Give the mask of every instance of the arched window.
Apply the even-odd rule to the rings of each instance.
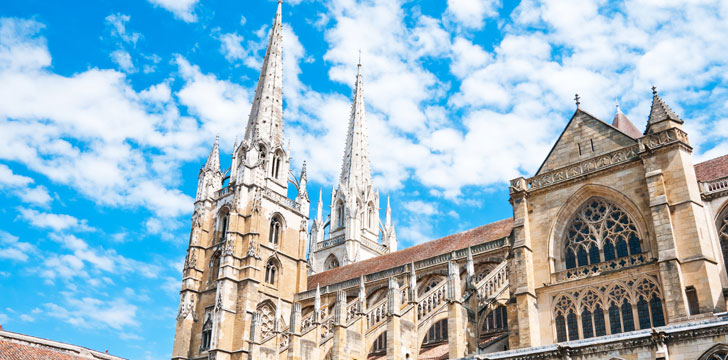
[[[427,286],[424,288],[422,293],[424,294],[428,292],[432,289],[436,287],[439,283],[438,281],[434,280],[433,280],[429,282]]]
[[[657,284],[653,281],[645,278],[639,282],[636,286],[637,305],[638,321],[640,329],[663,326],[665,325],[664,315],[661,296]]]
[[[576,313],[576,308],[573,302],[569,297],[563,295],[555,302],[554,315],[554,321],[557,338],[557,342],[561,342],[575,340],[579,338],[578,333],[578,325]]]
[[[325,270],[328,270],[336,268],[340,266],[339,262],[335,255],[331,254],[327,258],[325,262]]]
[[[492,332],[503,331],[507,329],[507,311],[506,307],[502,305],[498,305],[496,308],[489,311],[483,323],[481,334],[487,334]]]
[[[226,209],[220,213],[219,217],[219,237],[218,242],[221,242],[225,241],[226,234],[228,229],[229,217]]]
[[[336,210],[337,227],[343,227],[344,223],[344,207],[343,205],[340,201],[337,205]]]
[[[210,348],[212,335],[212,325],[211,312],[208,310],[205,315],[205,320],[203,324],[201,335],[201,344],[200,346],[201,350],[206,350]]]
[[[433,324],[428,331],[423,341],[423,346],[426,345],[436,344],[448,341],[448,334],[447,319],[442,319]]]
[[[722,215],[718,218],[717,225],[720,243],[722,250],[724,258],[724,264],[728,267],[728,204],[723,211]]]
[[[279,217],[278,216],[274,216],[272,220],[271,220],[269,232],[269,242],[274,245],[278,245],[279,243],[281,231],[281,222]]]
[[[218,279],[220,263],[220,252],[216,250],[211,257],[208,267],[209,274],[208,275],[208,285],[214,283]]]
[[[387,345],[387,332],[385,331],[376,338],[370,350],[369,355],[383,355],[386,353]]]
[[[606,330],[604,314],[601,297],[595,290],[588,290],[580,296],[581,303],[580,310],[581,308],[582,331],[584,338],[590,338],[594,336],[601,336],[606,335]]]
[[[281,152],[276,152],[273,157],[271,168],[271,177],[277,179],[278,179],[279,175],[280,167],[282,156]]]
[[[616,205],[601,198],[592,198],[579,208],[567,229],[564,250],[565,269],[569,269],[641,253],[642,249],[641,240],[634,222],[625,211]]]
[[[728,360],[728,344],[722,343],[717,344],[710,348],[697,359],[699,360]]]
[[[609,305],[608,310],[610,326],[610,333],[613,334],[635,330],[634,323],[634,318],[631,304],[627,290],[622,285],[616,285],[608,290],[607,294],[608,304]]]
[[[268,260],[266,267],[265,278],[265,282],[272,285],[276,286],[276,277],[279,271],[277,262],[272,258]]]

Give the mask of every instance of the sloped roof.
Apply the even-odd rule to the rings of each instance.
[[[123,360],[122,358],[78,346],[44,339],[6,331],[0,330],[0,360],[46,360],[50,359],[57,360],[87,360],[91,359],[110,360]]]
[[[613,120],[612,125],[614,127],[633,138],[637,139],[643,136],[642,132],[629,120],[619,107],[617,107],[617,111]]]
[[[705,182],[725,177],[728,177],[728,155],[724,155],[698,164],[694,166],[696,174],[697,180],[700,182]]]
[[[322,287],[377,272],[429,258],[486,242],[503,238],[509,235],[513,227],[513,218],[509,218],[454,234],[392,253],[365,260],[309,276],[307,286],[309,290],[315,289],[318,283]]]

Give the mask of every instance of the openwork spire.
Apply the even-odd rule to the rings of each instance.
[[[216,139],[205,165],[204,170],[211,170],[216,172],[220,172],[219,147],[218,142],[220,137],[216,137]]]
[[[357,186],[360,190],[365,190],[367,186],[372,184],[368,146],[367,124],[365,117],[365,109],[362,80],[361,64],[358,64],[358,70],[352,103],[350,119],[340,179],[340,184],[348,187]]]
[[[263,62],[245,134],[245,141],[250,144],[261,139],[274,146],[281,145],[283,140],[282,133],[283,127],[282,112],[282,27],[281,2],[279,1],[266,52]]]

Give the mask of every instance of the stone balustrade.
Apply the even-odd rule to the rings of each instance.
[[[560,282],[579,279],[600,274],[604,272],[622,269],[624,268],[642,265],[650,262],[647,258],[647,254],[643,253],[639,254],[636,254],[594,264],[587,265],[565,270],[555,273],[553,277],[555,282]]]
[[[701,188],[701,192],[703,196],[708,196],[725,191],[728,191],[728,177],[725,177],[705,182],[700,183]]]
[[[373,328],[379,324],[386,320],[387,316],[386,312],[387,308],[387,299],[385,298],[380,301],[372,306],[370,310],[368,310],[366,314],[367,320],[367,329]]]
[[[489,299],[494,296],[499,294],[505,286],[508,286],[507,261],[503,261],[486,276],[481,281],[476,284],[476,289],[479,308],[486,305]]]
[[[445,303],[447,292],[447,281],[442,281],[442,282],[421,296],[420,297],[417,302],[417,319],[422,320],[426,319],[428,315],[432,314],[436,310],[438,309],[441,304]]]

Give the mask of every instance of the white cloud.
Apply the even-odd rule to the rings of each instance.
[[[199,0],[149,0],[149,2],[155,5],[163,8],[173,13],[175,17],[186,22],[196,22],[197,18],[194,12],[194,8]]]
[[[126,28],[126,23],[128,23],[131,17],[128,15],[118,13],[109,15],[105,19],[106,23],[112,28],[111,32],[112,36],[117,37],[123,41],[123,42],[133,44],[131,45],[136,45],[137,41],[141,38],[141,34],[136,32],[128,32]]]
[[[112,61],[118,65],[123,72],[131,73],[135,72],[135,68],[133,62],[129,53],[123,50],[114,50],[110,55]]]
[[[37,249],[32,245],[25,242],[20,242],[18,237],[4,231],[0,230],[0,259],[6,259],[20,262],[24,262],[28,260],[30,255],[34,253]]]
[[[42,186],[31,187],[30,184],[34,182],[32,178],[20,175],[14,174],[12,170],[4,164],[0,164],[0,190],[6,190],[19,197],[24,202],[39,205],[48,205],[52,200],[46,188]]]
[[[402,207],[411,213],[419,215],[427,216],[431,216],[439,214],[439,212],[435,204],[426,202],[419,200],[413,200],[415,201],[410,201],[402,203]]]
[[[31,209],[19,208],[20,216],[23,220],[36,227],[43,228],[49,228],[58,231],[68,230],[77,231],[94,231],[95,229],[87,225],[87,220],[80,220],[72,216],[64,214],[58,214],[41,212]]]
[[[129,303],[124,299],[119,299],[107,301],[91,297],[85,297],[78,299],[68,295],[65,299],[66,304],[64,306],[53,303],[48,303],[44,304],[45,312],[48,316],[55,317],[75,326],[87,328],[91,328],[110,327],[118,330],[129,326],[133,327],[140,326],[136,318],[137,312],[137,307]]]
[[[447,0],[447,11],[454,19],[465,27],[478,29],[483,27],[485,18],[497,16],[500,5],[500,0]]]

